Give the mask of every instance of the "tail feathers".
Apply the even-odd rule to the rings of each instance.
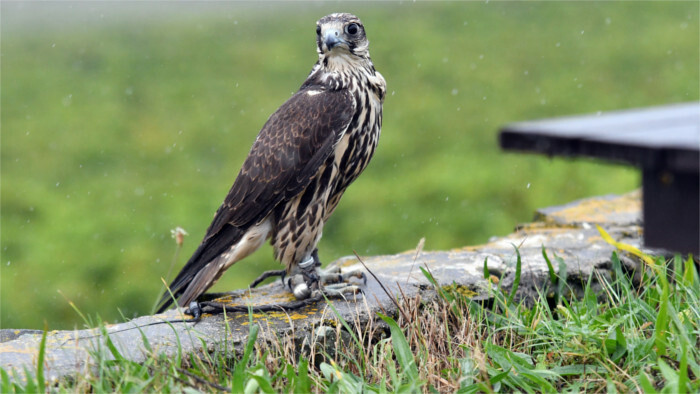
[[[243,229],[229,225],[225,225],[218,233],[202,242],[192,256],[169,286],[169,292],[167,289],[159,302],[160,307],[158,308],[157,313],[163,312],[173,304],[173,299],[179,299],[186,291],[190,298],[195,299],[205,292],[213,283],[206,283],[203,287],[203,282],[194,279],[201,276],[202,271],[210,271],[213,266],[209,263],[218,258],[233,245],[239,242],[244,233]],[[179,305],[183,305],[182,301]]]

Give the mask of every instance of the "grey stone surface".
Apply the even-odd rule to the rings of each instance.
[[[427,267],[441,286],[456,284],[474,292],[475,299],[489,300],[497,286],[484,278],[483,267],[485,259],[490,274],[500,278],[500,286],[507,291],[513,284],[516,260],[514,245],[520,249],[523,275],[515,299],[529,302],[540,293],[549,294],[549,274],[541,249],[543,244],[553,262],[555,254],[566,261],[569,287],[575,296],[580,294],[586,281],[595,271],[607,280],[612,277],[611,255],[614,249],[602,239],[595,225],[601,225],[616,240],[640,247],[641,240],[639,192],[621,196],[609,196],[578,201],[567,205],[538,210],[535,222],[519,226],[513,234],[495,238],[485,245],[465,247],[448,251],[409,251],[394,255],[367,257],[362,260],[378,278],[379,282],[369,274],[364,296],[349,301],[335,300],[331,303],[345,320],[365,324],[371,319],[381,326],[375,313],[397,314],[396,308],[390,297],[413,297],[419,293],[424,300],[435,297],[435,292],[419,268]],[[171,310],[162,314],[137,318],[130,321],[105,327],[109,338],[125,358],[138,362],[162,353],[175,357],[179,345],[184,352],[242,351],[249,333],[249,317],[246,312],[224,315],[205,315],[199,323],[165,323],[169,320],[182,319],[181,311]],[[95,354],[102,353],[107,360],[112,358],[105,346],[107,337],[97,329],[70,331],[53,331],[48,333],[44,371],[48,381],[86,372],[95,367]],[[284,337],[292,338],[299,349],[310,351],[326,334],[324,327],[336,319],[335,313],[325,301],[293,311],[284,311],[253,314],[253,321],[261,326],[260,341]],[[12,373],[14,379],[25,380],[24,369],[35,374],[41,332],[30,330],[0,330],[0,367]],[[219,300],[231,305],[253,305],[282,304],[293,300],[279,281],[257,289],[235,291]],[[336,261],[345,269],[364,269],[355,256]],[[635,260],[623,256],[623,263],[630,269],[638,268]],[[593,275],[593,287],[598,287],[598,277]],[[144,338],[148,340],[151,350],[146,349]],[[383,290],[380,281],[391,295]]]

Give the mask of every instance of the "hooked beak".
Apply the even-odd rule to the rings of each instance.
[[[330,52],[335,46],[342,44],[347,44],[345,40],[342,37],[342,32],[336,29],[330,28],[324,32],[323,37],[323,41],[325,45]]]

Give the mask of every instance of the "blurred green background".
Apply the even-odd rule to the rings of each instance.
[[[176,250],[169,231],[179,225],[191,233],[171,274],[175,274],[199,242],[213,214],[227,192],[253,140],[268,116],[300,86],[315,60],[315,20],[333,11],[355,12],[366,25],[373,60],[388,82],[382,137],[373,162],[347,193],[327,227],[319,251],[325,263],[356,251],[362,255],[392,254],[414,248],[420,238],[426,236],[426,249],[446,249],[486,242],[491,236],[508,234],[516,224],[530,220],[534,209],[599,194],[628,192],[640,185],[637,170],[615,165],[500,152],[497,141],[498,126],[514,121],[698,100],[699,73],[698,2],[382,3],[306,3],[2,2],[2,68],[1,323],[4,328],[41,328],[45,320],[51,329],[83,327],[82,318],[68,305],[70,300],[84,313],[110,321],[151,312]],[[278,268],[268,245],[245,261],[232,267],[213,291],[244,287],[263,270]]]

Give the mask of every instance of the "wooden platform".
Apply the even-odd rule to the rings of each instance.
[[[642,169],[643,193],[644,239],[647,246],[679,252],[700,254],[700,103],[695,102],[658,107],[513,123],[502,128],[499,138],[502,149],[571,157],[591,157],[635,165]]]

